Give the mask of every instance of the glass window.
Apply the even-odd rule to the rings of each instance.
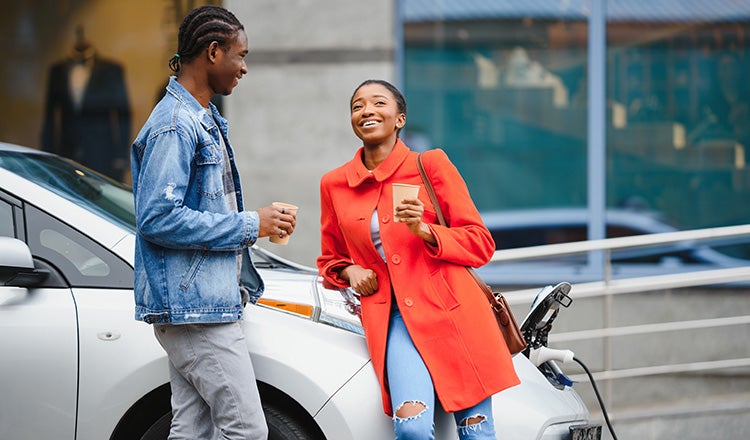
[[[16,151],[0,151],[0,167],[7,169],[85,208],[96,212],[126,229],[135,232],[135,220],[132,190],[127,186],[116,182],[69,160],[57,156],[36,153],[32,150]]]
[[[402,136],[411,149],[444,148],[461,172],[481,212],[560,207],[588,207],[588,174],[588,10],[581,2],[487,2],[403,0],[403,86],[408,104],[408,120]],[[750,150],[750,12],[745,1],[717,0],[709,8],[686,6],[676,0],[641,2],[608,0],[606,4],[606,58],[600,61],[606,70],[605,167],[607,209],[622,209],[635,213],[651,211],[681,230],[750,223]],[[721,247],[726,253],[747,258],[750,246]]]
[[[63,275],[69,284],[74,287],[133,288],[133,270],[128,264],[100,245],[73,228],[51,217],[42,211],[32,206],[27,206],[26,211],[28,238],[28,244],[35,258],[50,264]]]
[[[647,4],[609,0],[607,4],[607,52],[608,100],[625,109],[624,123],[619,126],[609,126],[607,140],[608,164],[608,205],[634,204],[659,212],[680,230],[750,223],[750,173],[747,166],[748,149],[750,145],[750,84],[747,80],[750,69],[750,15],[744,2],[722,1],[712,2],[711,8],[702,9],[669,7],[675,3],[662,0]]]
[[[14,60],[0,67],[0,113],[3,122],[0,126],[0,140],[57,153],[120,181],[130,184],[129,159],[130,144],[140,126],[148,117],[157,99],[164,94],[169,72],[166,62],[175,52],[179,26],[183,18],[192,8],[205,4],[221,4],[221,0],[161,0],[109,1],[105,0],[79,1],[22,0],[18,1],[3,1],[0,17],[0,31],[8,59]],[[77,73],[69,76],[68,68]],[[151,47],[147,52],[143,50],[144,45]]]
[[[8,203],[0,199],[0,236],[11,237],[15,237],[15,231],[13,215],[13,207]]]
[[[404,88],[408,106],[408,114],[403,139],[412,149],[443,148],[461,172],[479,209],[483,211],[552,206],[586,206],[587,115],[586,110],[587,21],[583,10],[574,10],[567,1],[549,1],[540,6],[530,6],[524,2],[473,2],[451,1],[432,2],[409,0],[404,5]]]
[[[81,275],[89,277],[104,277],[110,274],[109,266],[92,252],[79,244],[71,240],[66,236],[55,230],[51,229],[44,229],[39,232],[39,242],[45,248],[56,253],[67,260]]]

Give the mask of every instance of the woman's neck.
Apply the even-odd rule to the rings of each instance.
[[[382,163],[386,159],[393,149],[393,144],[389,147],[385,145],[381,145],[377,146],[365,146],[364,151],[363,158],[363,162],[366,168],[370,170],[374,169]]]
[[[364,144],[363,157],[362,156],[363,163],[367,169],[372,170],[381,164],[390,154],[393,150],[396,144],[398,138],[393,139],[389,139],[381,143],[372,145]]]

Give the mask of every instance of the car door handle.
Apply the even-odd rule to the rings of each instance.
[[[97,334],[98,338],[104,341],[113,341],[119,339],[121,336],[121,334],[117,332],[109,331],[105,331]]]

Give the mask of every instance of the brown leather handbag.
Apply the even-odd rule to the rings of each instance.
[[[466,268],[485,294],[496,318],[498,325],[511,354],[516,354],[526,349],[527,344],[515,319],[505,297],[499,292],[493,292],[490,288],[471,267],[467,266]],[[444,226],[448,226],[443,215],[436,195],[434,189],[422,163],[422,153],[419,153],[417,160],[417,166],[428,194],[434,207],[440,224]]]

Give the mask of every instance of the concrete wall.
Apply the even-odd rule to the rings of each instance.
[[[374,78],[394,80],[395,1],[362,3],[343,0],[263,0],[251,1],[232,0],[223,2],[243,23],[249,38],[250,52],[247,58],[249,72],[225,102],[224,113],[230,122],[230,132],[242,178],[246,209],[255,209],[275,201],[284,201],[300,206],[297,228],[288,246],[279,246],[262,239],[260,245],[284,257],[303,264],[313,265],[320,249],[319,242],[320,235],[319,180],[324,173],[350,159],[360,144],[350,128],[348,102],[355,87],[365,79]]]

